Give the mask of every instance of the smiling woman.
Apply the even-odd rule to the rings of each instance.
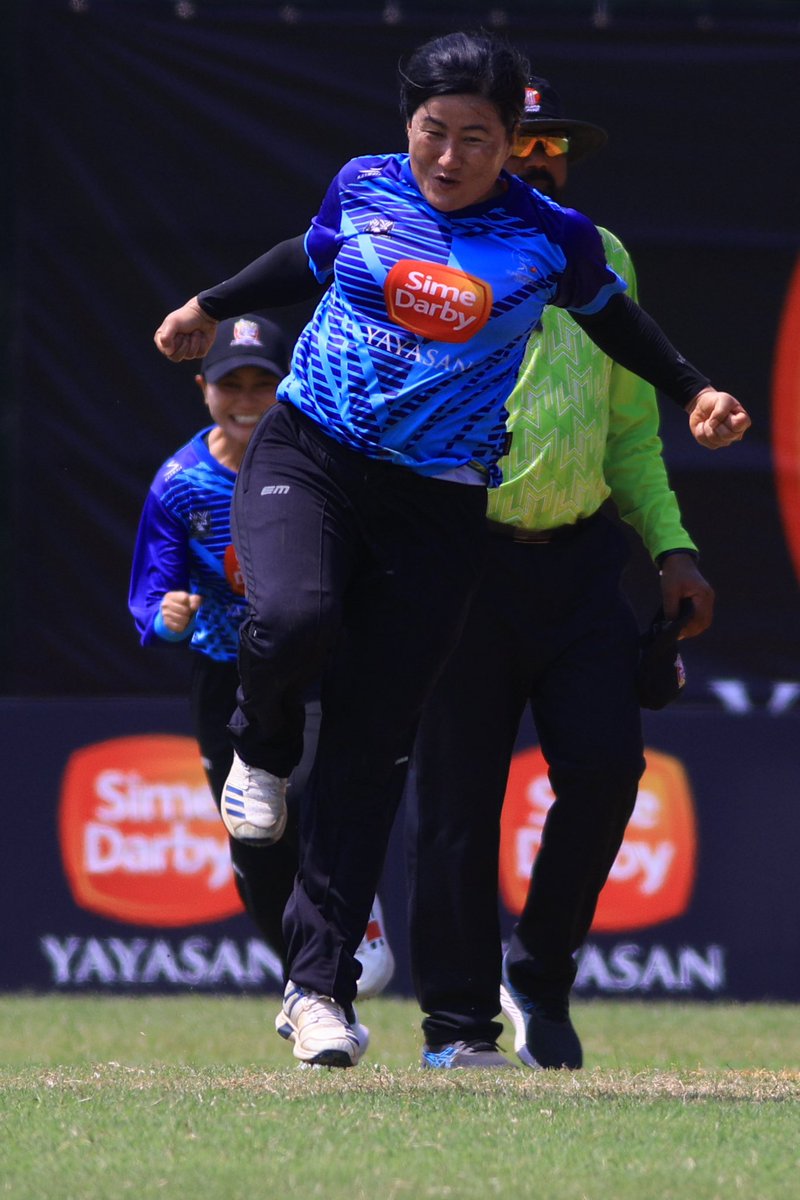
[[[548,303],[568,309],[608,351],[687,405],[709,382],[677,354],[645,314],[622,296],[626,285],[607,264],[600,235],[587,218],[553,203],[503,170],[525,101],[528,63],[502,39],[485,33],[457,33],[430,41],[413,53],[401,72],[401,103],[408,130],[409,153],[359,156],[339,170],[304,236],[279,244],[238,274],[169,314],[155,335],[158,348],[172,361],[201,356],[213,344],[218,321],[240,311],[285,305],[325,291],[294,352],[291,372],[278,389],[279,403],[262,419],[245,453],[234,496],[233,533],[246,586],[249,609],[239,637],[240,691],[230,726],[236,751],[221,808],[231,836],[264,846],[276,841],[283,826],[287,779],[302,750],[304,688],[324,674],[322,729],[303,822],[304,848],[286,918],[288,979],[280,1023],[303,1061],[347,1068],[360,1058],[352,1005],[360,972],[354,955],[371,909],[420,714],[433,682],[455,645],[484,563],[486,484],[500,482],[498,460],[506,450],[505,409],[530,333]]]

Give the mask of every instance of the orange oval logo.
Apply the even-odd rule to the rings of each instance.
[[[117,738],[84,747],[71,754],[63,776],[59,812],[59,834],[64,868],[76,904],[89,911],[121,921],[152,926],[182,926],[223,919],[243,911],[232,877],[228,838],[208,787],[194,739],[170,735],[144,735]]]
[[[592,928],[596,933],[629,930],[651,925],[679,916],[688,906],[694,882],[696,854],[696,834],[693,804],[688,780],[680,761],[650,748],[646,752],[647,768],[640,784],[636,806],[608,880],[600,896]],[[515,755],[510,770],[501,823],[500,888],[505,907],[515,915],[520,913],[526,898],[532,865],[540,844],[546,815],[554,799],[542,751],[537,747]]]
[[[388,313],[395,323],[430,340],[458,343],[467,341],[487,323],[493,301],[491,286],[478,278],[457,269],[415,260],[401,260],[390,269],[385,282],[384,291]]]
[[[797,576],[800,581],[800,259],[796,265],[787,295],[780,326],[774,364],[772,437],[777,489],[784,529]]]

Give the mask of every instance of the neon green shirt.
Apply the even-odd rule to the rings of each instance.
[[[683,527],[676,495],[671,490],[662,456],[657,399],[653,387],[608,358],[564,311],[551,306],[545,310],[541,328],[530,337],[516,386],[507,401],[508,427],[513,435],[510,453],[500,460],[504,483],[489,491],[489,518],[538,531],[570,523],[593,514],[610,495],[623,519],[635,529],[653,558],[669,548],[697,549]],[[607,230],[600,229],[609,265],[628,282],[628,294],[636,298],[636,277],[630,257],[621,242]]]

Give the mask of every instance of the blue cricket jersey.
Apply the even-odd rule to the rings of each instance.
[[[291,372],[277,393],[316,420],[332,437],[372,457],[393,461],[427,475],[439,475],[469,463],[485,470],[494,485],[501,480],[495,464],[505,448],[506,399],[514,387],[528,337],[548,303],[587,315],[598,311],[626,285],[606,264],[601,237],[586,216],[560,207],[518,179],[503,173],[504,194],[457,212],[441,213],[426,202],[413,177],[407,153],[352,159],[334,179],[304,241],[310,265],[319,281],[333,281],[295,347]]]
[[[206,427],[176,452],[157,472],[144,506],[134,552],[129,599],[129,607],[144,645],[159,641],[182,641],[191,637],[191,647],[219,661],[235,661],[238,649],[238,629],[247,612],[243,583],[231,540],[230,511],[236,474],[217,461],[210,452],[207,439],[212,426]],[[160,602],[167,591],[184,591],[201,595],[204,601],[184,634],[175,634],[164,626],[160,613]]]

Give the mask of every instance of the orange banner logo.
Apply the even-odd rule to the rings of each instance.
[[[64,868],[75,902],[82,908],[123,922],[156,926],[182,926],[223,919],[243,911],[232,877],[228,838],[210,793],[194,739],[170,735],[127,736],[83,747],[72,754],[63,775],[59,814],[59,835]]]
[[[613,932],[650,926],[681,915],[688,906],[694,882],[697,843],[693,804],[689,782],[678,759],[650,749],[646,751],[647,768],[640,784],[636,806],[608,880],[601,894],[592,928],[595,932]],[[511,913],[519,915],[526,899],[531,869],[540,845],[546,815],[554,799],[542,751],[538,747],[515,754],[510,770],[501,824],[500,885],[503,902]]]
[[[800,581],[800,260],[797,261],[789,288],[780,325],[774,364],[772,438],[777,490],[784,527],[796,574]]]
[[[430,340],[456,343],[465,342],[483,327],[488,320],[493,302],[491,287],[485,282],[460,270],[417,260],[401,260],[392,267],[385,281],[384,290],[388,313],[395,323]]]

